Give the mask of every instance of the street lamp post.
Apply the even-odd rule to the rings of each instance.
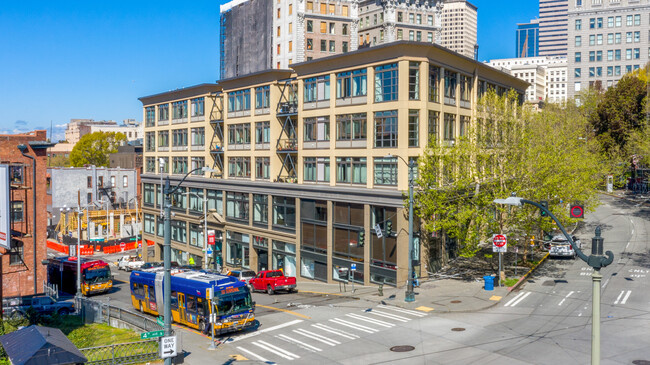
[[[163,290],[164,306],[164,330],[165,336],[171,336],[172,332],[171,327],[172,316],[171,315],[171,195],[177,191],[188,176],[194,172],[200,170],[205,171],[215,171],[207,167],[202,167],[190,170],[173,189],[170,185],[169,175],[166,176],[164,188],[162,192],[164,195],[163,210],[164,208],[164,241],[163,248],[164,270]],[[164,365],[171,365],[171,358],[165,358]]]
[[[575,243],[572,238],[566,231],[564,227],[554,215],[545,207],[539,203],[514,196],[503,199],[495,199],[493,203],[508,205],[521,206],[524,204],[530,204],[540,209],[552,218],[573,248],[579,258],[593,268],[592,279],[592,336],[591,365],[600,365],[600,296],[602,275],[599,273],[601,268],[607,266],[613,262],[614,256],[611,251],[604,252],[607,257],[603,256],[603,240],[600,226],[596,227],[595,236],[592,240],[592,254],[587,257]]]

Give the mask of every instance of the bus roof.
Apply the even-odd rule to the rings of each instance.
[[[75,265],[76,267],[77,261],[77,256],[61,256],[59,257],[55,257],[50,259],[49,263],[62,263],[65,265]],[[101,265],[99,266],[108,265],[107,263],[101,260],[93,259],[82,257],[81,260],[81,268],[83,269],[94,266]]]
[[[172,291],[180,291],[186,293],[191,293],[199,295],[205,294],[206,289],[213,287],[220,290],[228,288],[233,288],[247,285],[234,277],[210,273],[206,273],[195,271],[186,271],[171,276],[171,280]],[[155,280],[162,280],[165,272],[156,272],[132,271],[130,277],[131,281],[149,282],[150,286]]]

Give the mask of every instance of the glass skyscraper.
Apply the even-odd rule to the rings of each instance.
[[[515,57],[519,58],[530,57],[535,57],[539,55],[539,21],[535,19],[527,23],[523,23],[517,24],[516,37],[516,52]]]

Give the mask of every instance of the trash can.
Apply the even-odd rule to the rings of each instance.
[[[487,292],[488,291],[494,290],[494,276],[490,276],[484,276],[484,288]]]

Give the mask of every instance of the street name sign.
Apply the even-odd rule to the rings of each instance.
[[[148,339],[164,336],[164,331],[162,330],[158,330],[160,331],[154,331],[141,333],[141,339],[145,340]]]
[[[507,239],[506,235],[500,234],[494,234],[492,239],[493,243],[493,252],[507,252]]]
[[[161,316],[160,315],[157,319],[157,323],[162,327],[164,327],[164,318]]]
[[[379,224],[376,224],[374,228],[377,236],[378,238],[382,238],[383,234],[381,228]]]
[[[172,336],[168,337],[161,337],[160,348],[160,350],[161,354],[160,353],[161,358],[165,358],[174,357],[177,355],[176,340],[176,336]]]

